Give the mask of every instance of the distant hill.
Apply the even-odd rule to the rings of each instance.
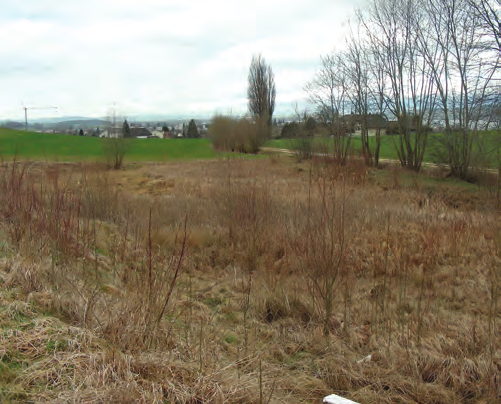
[[[98,127],[104,127],[109,126],[109,121],[103,119],[93,118],[83,118],[79,119],[66,119],[55,122],[46,122],[42,123],[38,121],[29,122],[28,130],[66,130],[70,128],[73,129],[92,129]],[[0,121],[0,127],[22,130],[25,129],[25,122],[14,121],[10,120],[3,121]]]
[[[82,128],[91,128],[108,126],[110,124],[109,121],[100,119],[92,118],[85,119],[67,120],[54,123],[50,124],[46,123],[46,126],[50,126],[55,129],[66,129],[73,126],[73,129]]]
[[[14,129],[23,129],[25,128],[25,124],[24,122],[12,121],[7,120],[7,121],[0,122],[0,126],[5,128]]]
[[[40,118],[34,118],[30,119],[30,123],[44,123],[44,124],[48,123],[52,124],[55,123],[59,123],[67,121],[80,121],[97,120],[101,120],[102,118],[91,117],[75,116],[64,116],[60,117]]]

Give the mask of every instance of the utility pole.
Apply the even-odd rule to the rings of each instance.
[[[28,109],[56,109],[57,111],[58,107],[29,107],[23,106],[23,107],[25,114],[25,129],[27,132],[28,128]]]

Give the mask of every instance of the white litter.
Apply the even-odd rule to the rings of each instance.
[[[333,394],[325,397],[324,396],[323,403],[326,404],[360,404],[345,398]]]
[[[371,361],[372,355],[368,355],[368,356],[362,359],[357,361],[358,364],[360,364],[364,362],[368,362]]]

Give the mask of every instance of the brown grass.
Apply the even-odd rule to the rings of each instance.
[[[324,395],[335,393],[363,403],[395,402],[410,403],[499,402],[501,359],[499,297],[501,273],[501,232],[495,199],[483,193],[456,195],[460,201],[478,198],[477,205],[449,204],[444,196],[451,192],[444,184],[430,192],[428,183],[417,175],[408,186],[399,170],[393,170],[383,185],[360,162],[350,160],[343,166],[321,159],[298,165],[277,158],[258,161],[219,161],[129,166],[120,171],[108,171],[99,166],[62,164],[3,165],[0,183],[0,384],[2,401],[107,402],[320,402]]]

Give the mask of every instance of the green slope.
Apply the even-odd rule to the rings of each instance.
[[[85,137],[54,134],[47,134],[19,131],[10,129],[0,128],[0,157],[6,160],[16,159],[21,160],[95,161],[104,160],[103,145],[106,140],[94,137]],[[126,157],[126,161],[164,161],[176,159],[208,159],[226,155],[214,151],[209,140],[205,139],[130,139],[129,147]]]

